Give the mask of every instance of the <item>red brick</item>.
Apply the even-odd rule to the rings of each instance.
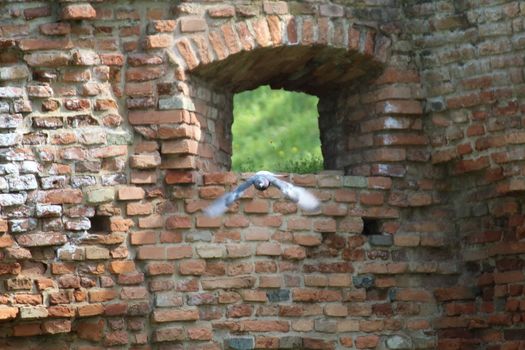
[[[154,208],[153,207],[152,203],[146,202],[148,203],[132,202],[128,203],[126,207],[126,211],[127,215],[147,215],[152,213]]]
[[[137,259],[142,260],[164,260],[166,257],[166,248],[161,246],[140,246],[137,251]]]
[[[224,18],[233,17],[235,14],[235,7],[230,5],[221,5],[223,6],[218,6],[210,8],[207,11],[209,16],[213,18]]]
[[[61,17],[66,20],[75,20],[88,19],[92,19],[96,18],[96,12],[94,8],[89,4],[70,4],[72,5],[67,5],[62,8]]]
[[[44,23],[39,26],[40,32],[45,35],[66,35],[70,33],[71,31],[71,25],[68,23]]]
[[[101,340],[104,333],[104,320],[99,320],[96,322],[82,321],[77,324],[76,330],[79,338],[96,342]]]
[[[379,343],[380,338],[376,335],[370,335],[366,336],[359,336],[355,338],[355,345],[357,349],[365,349],[376,348]]]
[[[296,288],[292,290],[292,297],[294,301],[301,302],[327,302],[342,301],[341,291],[330,290],[308,289],[300,289]]]
[[[147,298],[148,294],[148,290],[144,287],[139,287],[141,286],[137,287],[125,287],[121,288],[120,294],[120,298],[123,300],[132,300],[143,299]]]
[[[146,36],[145,41],[145,48],[148,49],[155,49],[171,47],[173,43],[173,39],[172,35],[168,34],[157,34],[153,35],[150,35]]]
[[[13,335],[16,337],[25,337],[38,335],[42,334],[42,332],[41,327],[39,323],[29,323],[27,324],[18,324],[13,327]]]
[[[213,337],[212,329],[200,327],[198,328],[191,328],[187,329],[187,334],[189,339],[192,340],[202,340],[200,341],[207,340],[211,340]]]
[[[5,320],[14,319],[17,315],[19,310],[17,307],[13,307],[1,305],[0,308],[0,320]]]
[[[116,298],[117,294],[115,290],[111,289],[90,289],[89,292],[89,300],[91,303],[104,302],[112,300]]]
[[[27,8],[23,10],[24,18],[27,20],[31,20],[36,18],[47,17],[51,16],[51,10],[50,6],[43,6],[39,7]]]
[[[220,27],[224,40],[226,46],[230,54],[234,54],[240,52],[241,48],[234,28],[232,24],[228,24]]]
[[[132,111],[128,113],[129,122],[134,125],[147,124],[161,124],[190,122],[189,116],[181,110],[171,110],[167,111]]]
[[[51,49],[62,50],[69,49],[73,47],[73,45],[70,39],[22,39],[19,45],[21,50],[25,51],[40,50],[48,49],[53,50]]]
[[[53,204],[77,204],[82,202],[83,198],[82,191],[77,189],[61,189],[58,190],[39,191],[37,195],[39,201],[44,203]]]
[[[104,313],[104,308],[102,304],[86,304],[88,305],[83,305],[78,307],[77,312],[80,317],[84,317],[100,315]]]
[[[134,272],[135,270],[135,265],[134,261],[130,260],[118,260],[116,261],[111,261],[108,268],[111,273],[119,274],[126,273]]]
[[[241,325],[242,329],[246,331],[257,332],[288,332],[290,327],[288,321],[276,321],[254,320],[244,320],[246,321],[241,321]]]
[[[199,320],[199,313],[197,308],[193,308],[191,309],[158,309],[153,311],[153,320],[156,322],[162,322],[183,321],[192,321]]]
[[[122,187],[118,189],[118,196],[119,200],[138,200],[143,199],[145,195],[145,191],[142,188],[138,187],[128,186],[126,187]]]
[[[269,212],[269,203],[266,201],[255,199],[251,201],[244,204],[244,211],[245,213],[264,214]]]
[[[203,275],[206,270],[206,261],[201,259],[194,259],[192,260],[183,260],[179,262],[179,273],[182,275]]]
[[[74,317],[76,313],[76,308],[68,305],[58,305],[56,306],[52,306],[48,307],[48,313],[49,317]]]
[[[184,17],[180,19],[180,24],[181,32],[195,32],[204,31],[208,28],[207,27],[206,21],[202,18],[192,17]]]
[[[240,22],[236,24],[236,28],[241,44],[242,47],[245,51],[249,51],[255,47],[255,41],[252,35],[250,30],[247,25],[246,22]]]
[[[185,39],[182,39],[177,41],[176,46],[178,50],[185,62],[187,66],[190,70],[194,68],[199,64],[194,51],[193,50],[189,42]]]
[[[166,257],[168,260],[175,259],[191,258],[193,255],[193,250],[192,246],[188,245],[180,245],[182,246],[168,247],[167,250],[167,257]]]
[[[506,272],[502,272],[494,273],[494,280],[496,284],[500,284],[515,283],[523,282],[525,280],[525,276],[523,272],[521,271],[510,271]]]
[[[162,67],[130,67],[126,72],[126,77],[127,81],[138,81],[142,82],[152,80],[159,78],[165,74],[165,69]]]
[[[218,59],[221,60],[227,57],[228,55],[227,47],[223,44],[222,34],[218,31],[213,31],[208,34],[209,41]]]

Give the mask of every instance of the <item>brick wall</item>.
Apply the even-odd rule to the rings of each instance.
[[[430,1],[357,1],[346,6],[325,2],[206,2],[134,1],[52,2],[12,1],[0,3],[0,311],[0,348],[93,350],[111,347],[127,349],[520,349],[525,342],[524,292],[523,130],[525,6],[517,1]],[[250,190],[223,218],[203,218],[201,208],[247,175],[230,173],[232,94],[264,85],[319,95],[319,125],[326,171],[317,175],[289,175],[287,180],[310,189],[323,201],[319,213],[303,213],[273,189],[260,194]]]

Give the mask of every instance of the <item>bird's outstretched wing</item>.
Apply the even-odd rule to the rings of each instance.
[[[315,211],[319,209],[320,203],[318,199],[311,193],[305,189],[301,187],[295,186],[289,183],[284,181],[277,178],[275,174],[265,171],[261,171],[255,174],[257,175],[264,176],[269,180],[271,184],[278,188],[287,198],[298,204],[300,208],[306,211]]]
[[[251,186],[254,182],[257,176],[258,175],[254,175],[247,179],[244,183],[240,185],[232,191],[224,194],[213,202],[207,207],[203,211],[206,216],[211,217],[215,217],[223,214],[234,201],[241,197],[245,190]]]

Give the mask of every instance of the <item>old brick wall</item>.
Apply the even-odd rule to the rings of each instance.
[[[525,344],[524,289],[523,134],[525,6],[516,1],[415,1],[375,0],[344,3],[277,1],[273,2],[71,1],[5,1],[0,4],[0,257],[0,348],[93,350],[110,347],[128,349],[518,349]],[[288,180],[312,190],[323,201],[319,213],[304,214],[273,189],[259,195],[250,190],[226,216],[213,219],[202,217],[200,210],[214,198],[241,181],[247,175],[229,173],[233,94],[265,84],[319,95],[319,129],[327,172],[317,175],[288,175]]]

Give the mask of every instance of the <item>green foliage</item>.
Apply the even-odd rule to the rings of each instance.
[[[310,173],[318,172],[323,169],[323,163],[320,145],[317,106],[318,98],[310,95],[280,90],[273,90],[267,86],[263,86],[255,90],[236,94],[234,98],[234,122],[232,127],[233,143],[232,170],[243,172],[265,170],[279,172]]]

